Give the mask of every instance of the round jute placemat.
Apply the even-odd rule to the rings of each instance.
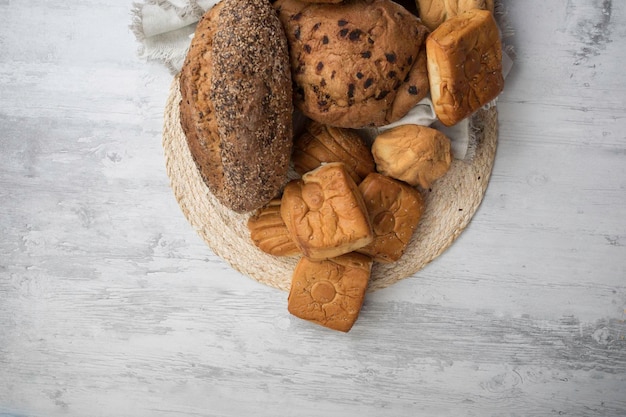
[[[175,196],[185,217],[214,253],[226,261],[236,270],[260,282],[285,291],[289,290],[293,271],[297,262],[298,257],[274,257],[259,250],[251,241],[247,225],[248,214],[238,214],[223,206],[209,191],[202,179],[189,151],[184,134],[180,126],[179,111],[180,93],[178,87],[178,77],[174,77],[164,112],[163,143],[167,173]],[[374,263],[368,291],[384,288],[417,272],[447,249],[466,227],[482,201],[491,173],[497,145],[497,108],[493,106],[488,109],[482,109],[473,116],[470,124],[474,140],[471,160],[454,160],[447,174],[435,182],[430,190],[424,192],[425,211],[404,255],[396,262],[390,264]]]

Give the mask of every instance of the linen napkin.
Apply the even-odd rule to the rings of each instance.
[[[140,46],[138,52],[139,57],[148,61],[157,61],[162,63],[174,74],[181,70],[197,22],[206,11],[219,1],[217,0],[146,0],[140,3],[134,3],[131,10],[132,18],[131,29],[135,35]]]

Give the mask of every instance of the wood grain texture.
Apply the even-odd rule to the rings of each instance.
[[[162,113],[171,77],[165,68],[136,59],[136,42],[128,29],[131,3],[87,0],[74,4],[39,0],[24,2],[0,1],[0,416],[366,416],[552,416],[626,416],[626,103],[626,2],[604,0],[506,1],[517,59],[499,103],[500,137],[493,174],[482,205],[461,237],[442,255],[415,276],[367,296],[361,316],[349,334],[337,334],[287,315],[285,294],[240,275],[212,253],[185,220],[168,185],[161,146]]]

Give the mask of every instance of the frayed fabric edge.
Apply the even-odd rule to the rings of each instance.
[[[137,41],[141,44],[145,41],[145,34],[143,28],[143,20],[142,11],[144,4],[136,2],[133,2],[131,10],[131,24],[129,27],[132,32],[135,36]]]
[[[155,35],[148,38],[145,34],[143,22],[144,17],[143,10],[145,6],[156,6],[166,10],[174,10],[180,19],[192,19],[196,21],[187,27],[194,26],[204,13],[204,9],[195,1],[189,1],[187,6],[181,8],[174,5],[166,0],[147,0],[143,2],[133,2],[130,13],[131,15],[131,23],[128,27],[135,37],[138,43],[137,52],[137,56],[141,59],[147,62],[157,62],[164,65],[173,76],[180,71],[180,67],[189,47],[183,49],[172,47],[168,47],[166,43],[158,46],[150,46],[150,44],[158,44],[155,39],[166,34]]]

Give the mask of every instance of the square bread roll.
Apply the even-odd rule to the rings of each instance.
[[[327,163],[314,170],[304,174],[300,180],[294,180],[288,183],[284,190],[281,202],[281,215],[294,241],[301,250],[304,256],[318,260],[330,258],[354,251],[370,243],[373,239],[373,232],[363,199],[357,186],[348,173],[343,163]]]
[[[444,22],[428,36],[426,43],[428,70],[432,101],[436,115],[444,125],[451,126],[469,116],[481,107],[495,99],[505,86],[502,71],[502,49],[498,27],[491,12],[477,9],[465,12]]]
[[[365,178],[359,186],[371,219],[375,236],[374,241],[368,245],[358,250],[358,252],[371,256],[375,261],[388,263],[397,261],[403,254],[418,224],[424,209],[423,199],[419,191],[405,183],[377,173],[372,173]]]
[[[288,301],[288,311],[295,316],[338,331],[348,332],[352,327],[360,312],[371,273],[372,261],[369,257],[356,253],[350,253],[332,259],[320,261],[314,261],[304,257],[297,263],[293,276]]]

